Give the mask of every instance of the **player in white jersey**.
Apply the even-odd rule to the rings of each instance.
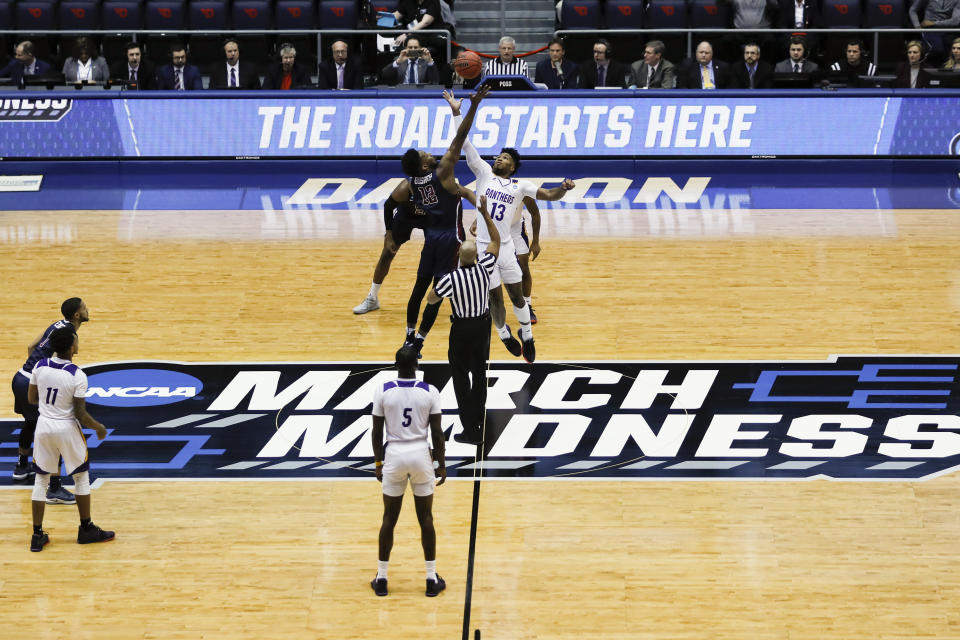
[[[525,301],[529,307],[531,324],[537,324],[538,320],[532,305],[532,276],[529,263],[537,258],[541,251],[539,239],[540,235],[541,220],[539,208],[534,199],[530,198],[524,198],[524,207],[530,214],[532,235],[528,233],[526,221],[522,214],[514,223],[511,232],[519,265],[522,273],[522,293]]]
[[[442,484],[446,479],[444,435],[441,426],[440,394],[434,386],[416,379],[418,351],[413,345],[406,345],[396,352],[397,379],[383,384],[376,389],[372,408],[373,426],[371,433],[377,479],[382,483],[384,510],[379,536],[378,576],[369,583],[378,596],[387,596],[387,569],[393,542],[394,529],[401,510],[403,497],[408,480],[411,484],[420,528],[426,568],[426,597],[436,596],[446,587],[445,582],[436,572],[436,535],[433,522],[432,509],[434,486]],[[432,459],[428,437],[432,437],[433,449]],[[435,473],[434,459],[438,465]]]
[[[40,552],[49,541],[49,535],[41,529],[51,474],[57,473],[61,456],[68,473],[74,477],[76,501],[80,518],[77,542],[81,544],[107,541],[114,538],[114,532],[103,530],[91,522],[89,467],[86,442],[79,424],[95,430],[101,440],[107,436],[106,428],[86,411],[87,376],[72,360],[78,349],[78,339],[73,327],[64,327],[51,332],[49,339],[52,356],[40,360],[32,370],[28,392],[28,402],[39,407],[39,416],[34,437],[34,466],[36,474],[32,496],[33,532],[30,551]]]
[[[522,289],[522,271],[517,260],[511,230],[514,223],[520,216],[525,198],[553,201],[561,199],[565,193],[576,186],[572,180],[565,179],[560,186],[550,189],[537,188],[532,182],[511,178],[520,165],[519,153],[514,149],[505,147],[490,166],[482,158],[467,138],[463,145],[468,165],[476,177],[476,195],[486,197],[491,217],[501,235],[501,247],[496,270],[491,278],[490,303],[491,318],[505,347],[515,356],[522,355],[528,363],[534,362],[536,353],[531,324],[529,306],[524,299]],[[513,337],[506,322],[506,315],[500,281],[505,285],[519,323],[520,345]],[[450,92],[444,90],[443,95],[452,108],[455,122],[459,127],[461,100],[456,100]],[[485,227],[478,227],[477,246],[481,255],[489,241]]]

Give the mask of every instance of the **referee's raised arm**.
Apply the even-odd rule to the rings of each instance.
[[[490,237],[490,241],[485,251],[498,258],[500,244],[500,237],[498,229],[492,220],[487,209],[487,200],[485,195],[480,195],[477,208],[485,223]]]

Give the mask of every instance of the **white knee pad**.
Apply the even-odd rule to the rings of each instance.
[[[91,491],[89,479],[89,475],[87,471],[73,474],[75,485],[74,491],[75,495],[90,495]]]
[[[45,501],[50,482],[50,478],[49,474],[43,473],[36,473],[34,487],[32,493],[32,501]]]

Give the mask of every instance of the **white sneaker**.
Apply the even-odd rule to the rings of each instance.
[[[360,304],[353,309],[353,314],[363,314],[380,309],[378,298],[370,296],[367,296]]]

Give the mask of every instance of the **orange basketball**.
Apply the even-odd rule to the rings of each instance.
[[[479,55],[471,51],[462,51],[454,62],[454,67],[457,73],[462,77],[466,79],[473,79],[481,74],[483,63]]]

